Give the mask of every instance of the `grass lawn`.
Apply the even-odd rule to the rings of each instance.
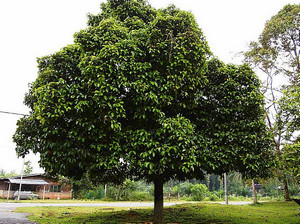
[[[215,224],[226,223],[234,223],[238,224],[247,223],[257,223],[266,224],[270,223],[279,224],[300,224],[300,213],[298,210],[299,206],[293,202],[268,202],[255,205],[223,205],[211,203],[185,204],[164,208],[164,223],[170,223],[175,224],[182,223],[186,224],[193,223]],[[44,223],[66,223],[70,224],[89,223],[118,224],[122,223],[127,224],[134,223],[151,224],[153,213],[153,209],[146,208],[142,209],[115,208],[111,207],[107,208],[101,207],[35,207],[33,208],[18,208],[16,212],[22,212],[31,213],[29,220],[43,224]]]

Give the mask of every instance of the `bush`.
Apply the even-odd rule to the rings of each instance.
[[[207,186],[203,184],[194,184],[191,189],[191,195],[193,200],[197,201],[201,201],[205,198],[208,193],[209,195],[209,192]]]
[[[209,200],[212,201],[217,201],[221,199],[216,195],[217,194],[212,193],[209,195]]]

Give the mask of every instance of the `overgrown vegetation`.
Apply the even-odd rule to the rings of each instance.
[[[163,223],[182,223],[186,224],[193,223],[201,223],[205,224],[212,223],[236,223],[240,224],[249,223],[277,223],[275,224],[299,223],[300,216],[295,203],[291,202],[275,202],[271,203],[265,203],[254,205],[241,205],[243,206],[212,204],[205,203],[197,204],[186,204],[169,207],[164,209],[164,216]],[[108,224],[133,223],[145,223],[152,222],[153,214],[153,209],[136,209],[105,207],[100,208],[82,207],[37,207],[35,208],[18,208],[18,212],[28,212],[32,214],[29,218],[32,221],[37,222],[42,224],[47,223],[66,223],[70,224],[75,223],[104,223]]]
[[[107,185],[106,198],[105,195],[105,189],[104,185],[93,185],[86,176],[82,181],[77,181],[76,184],[77,189],[76,196],[77,199],[97,200],[101,199],[111,201],[152,201],[154,194],[154,186],[144,181],[136,181],[126,180],[120,185]],[[220,176],[207,174],[203,180],[192,179],[188,181],[183,181],[171,180],[164,185],[164,196],[165,200],[201,201],[217,201],[224,200],[225,195],[224,190],[223,181]],[[241,173],[233,172],[228,175],[229,184],[228,184],[229,200],[234,201],[252,200],[252,195],[251,182],[243,179]],[[264,201],[273,200],[282,201],[284,196],[282,182],[278,177],[265,180],[260,180],[261,187],[258,193],[258,199]],[[290,192],[292,197],[300,197],[300,185],[294,182],[292,177],[288,178]]]

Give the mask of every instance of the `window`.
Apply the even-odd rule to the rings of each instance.
[[[50,188],[50,192],[61,192],[61,186],[59,185],[51,185]]]

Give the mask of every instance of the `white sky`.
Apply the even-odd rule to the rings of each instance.
[[[28,84],[37,78],[37,67],[36,58],[56,52],[64,46],[73,42],[73,34],[86,26],[87,19],[85,14],[90,13],[97,14],[100,10],[99,5],[104,0],[0,0],[0,111],[7,111],[21,113],[28,113],[28,109],[23,103],[24,95],[28,90]],[[153,7],[160,8],[174,3],[178,8],[193,12],[207,39],[213,53],[227,63],[237,63],[241,61],[234,56],[242,50],[246,50],[247,44],[251,41],[256,40],[263,29],[265,22],[278,12],[285,5],[289,3],[299,4],[300,0],[175,0],[148,0]],[[22,159],[17,159],[12,138],[16,128],[16,122],[19,116],[0,113],[0,170],[21,172]],[[34,166],[34,172],[42,172],[37,163],[38,157],[30,154],[24,159],[31,160]]]

